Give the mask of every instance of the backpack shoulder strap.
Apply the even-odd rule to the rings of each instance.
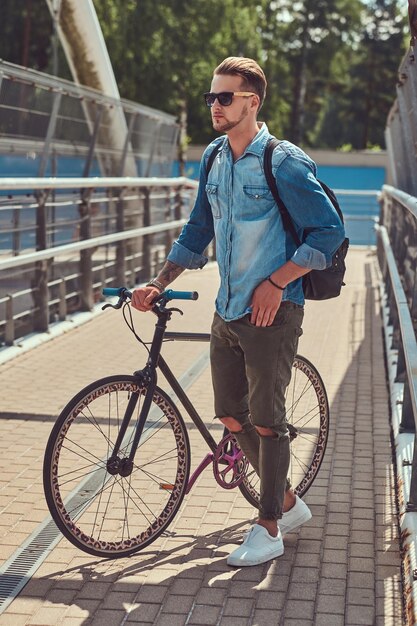
[[[215,159],[220,150],[223,146],[223,142],[219,142],[213,149],[210,154],[207,163],[206,170],[206,172],[207,178]]]
[[[275,149],[281,142],[273,136],[266,145],[264,153],[264,171],[267,182],[271,192],[273,195],[281,215],[283,223],[284,229],[290,232],[295,242],[299,246],[301,243],[300,238],[298,236],[289,213],[284,203],[279,194],[275,177],[272,170],[272,157]]]

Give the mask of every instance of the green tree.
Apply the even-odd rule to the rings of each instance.
[[[194,143],[209,141],[213,135],[209,114],[200,95],[210,87],[213,68],[226,56],[237,55],[254,56],[264,68],[268,79],[267,98],[260,116],[275,134],[309,146],[337,147],[348,143],[359,149],[373,143],[382,145],[386,115],[394,98],[397,67],[405,50],[404,37],[407,22],[404,7],[401,13],[398,0],[167,0],[94,0],[122,97],[174,113],[181,121],[183,146],[189,136]],[[0,58],[47,72],[52,72],[52,22],[45,0],[2,0],[2,37],[0,41]],[[61,50],[59,64],[59,76],[70,77],[67,65]]]
[[[401,58],[406,50],[405,35],[407,27],[406,15],[400,13],[397,1],[378,0],[369,6],[364,25],[363,38],[350,72],[350,82],[349,97],[352,103],[351,111],[347,115],[347,121],[355,121],[355,135],[350,142],[355,148],[364,149],[370,144],[384,145],[383,132],[387,116],[394,99],[398,68]]]
[[[7,61],[42,71],[46,71],[49,66],[51,45],[52,26],[48,9],[44,0],[1,0],[2,35],[0,39],[0,58]]]
[[[207,141],[212,135],[209,118],[202,99],[201,94],[209,88],[213,69],[226,55],[249,55],[259,57],[261,36],[257,29],[257,3],[253,0],[162,0],[157,3],[108,0],[96,0],[96,6],[122,95],[131,99],[175,113],[180,120],[181,134],[181,146],[185,147],[188,134],[196,141]]]
[[[337,147],[344,144],[350,144],[355,149],[365,149],[373,145],[384,146],[384,131],[387,115],[395,97],[395,88],[399,63],[406,50],[407,19],[405,12],[396,0],[375,0],[365,6],[362,14],[360,38],[352,52],[349,60],[338,57],[338,62],[333,70],[334,82],[334,90],[326,104],[321,128],[318,134],[318,143],[331,147]],[[337,127],[339,132],[335,133]]]
[[[270,32],[264,44],[272,66],[281,77],[274,86],[285,99],[280,108],[285,115],[281,125],[287,137],[296,143],[314,145],[314,132],[322,110],[332,78],[330,71],[333,59],[341,48],[348,53],[360,24],[360,13],[362,6],[360,0],[306,0],[291,2],[287,0],[278,0],[265,12],[267,24],[264,29],[264,33]]]

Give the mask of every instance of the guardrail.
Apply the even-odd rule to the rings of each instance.
[[[151,277],[157,272],[189,212],[198,183],[187,178],[109,177],[85,178],[61,178],[0,178],[0,344],[11,345],[19,338],[33,331],[44,332],[52,322],[65,320],[69,313],[80,310],[88,311],[100,297],[101,287],[115,283],[132,285]],[[339,197],[351,198],[355,213],[345,213],[346,226],[352,230],[356,221],[361,224],[361,236],[364,243],[373,244],[372,227],[374,216],[369,213],[369,206],[364,207],[367,213],[358,214],[357,203],[365,196],[371,200],[377,197],[377,191],[337,190]],[[215,255],[211,246],[209,255]]]
[[[390,391],[392,424],[397,464],[397,485],[403,553],[403,559],[408,620],[410,624],[415,624],[415,608],[417,601],[417,442],[416,438],[417,424],[417,343],[416,339],[417,317],[417,198],[390,186],[385,185],[381,197],[381,207],[380,224],[377,228],[377,252],[383,279],[383,286],[381,290]]]
[[[0,227],[2,235],[0,251],[0,342],[12,346],[16,339],[33,331],[46,332],[52,322],[64,320],[70,312],[91,310],[95,302],[101,299],[101,290],[105,285],[122,284],[133,286],[152,277],[160,268],[188,213],[198,184],[185,178],[101,178],[52,178],[0,179]],[[16,214],[22,215],[25,211],[31,215],[16,226]]]

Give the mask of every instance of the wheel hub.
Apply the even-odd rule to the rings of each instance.
[[[129,476],[132,472],[133,468],[133,461],[127,458],[125,458],[121,460],[119,468],[119,472],[120,476],[125,477]]]
[[[107,461],[106,467],[108,472],[112,475],[116,475],[119,471],[120,459],[117,455],[116,457],[110,457]]]
[[[118,474],[123,477],[127,477],[132,473],[133,469],[133,462],[126,457],[122,459],[117,456],[115,457],[110,457],[107,462],[106,467],[109,474],[114,475]]]

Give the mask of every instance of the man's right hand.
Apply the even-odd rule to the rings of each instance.
[[[148,311],[152,309],[152,303],[155,297],[156,297],[161,293],[156,287],[152,286],[145,286],[134,290],[132,293],[131,303],[134,308],[140,311],[144,312]]]

